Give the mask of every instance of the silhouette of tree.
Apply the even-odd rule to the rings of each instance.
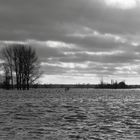
[[[6,47],[2,49],[1,53],[3,58],[4,58],[5,64],[3,64],[4,72],[7,72],[4,70],[8,69],[10,74],[10,78],[9,81],[10,79],[9,83],[10,81],[9,85],[11,82],[11,88],[13,88],[13,63],[12,59],[13,55],[12,50],[10,47]]]
[[[8,89],[10,88],[10,80],[11,76],[10,78],[10,72],[9,65],[8,65],[5,63],[3,63],[4,79],[3,84],[3,88]]]
[[[125,81],[122,81],[118,84],[119,88],[125,88],[126,86]]]
[[[29,89],[29,85],[34,83],[41,75],[40,70],[40,66],[36,52],[32,47],[25,44],[13,44],[5,48],[3,48],[2,52],[4,59],[4,60],[7,65],[9,69],[11,74],[10,76],[12,87],[13,85],[13,75],[15,72],[16,81],[16,85],[17,89]]]

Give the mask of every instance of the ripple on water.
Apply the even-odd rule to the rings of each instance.
[[[140,91],[130,90],[109,90],[75,89],[70,89],[67,93],[62,89],[42,89],[40,90],[32,90],[25,93],[24,92],[4,91],[0,92],[0,139],[5,140],[33,140],[37,139],[45,140],[43,139],[54,140],[91,140],[106,140],[104,139],[113,140],[140,140]]]

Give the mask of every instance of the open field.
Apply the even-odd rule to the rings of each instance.
[[[121,90],[79,89],[71,89],[67,92],[63,89],[35,89],[37,90],[23,91],[10,91],[0,90],[0,140],[79,140],[131,140],[140,140],[140,90]]]

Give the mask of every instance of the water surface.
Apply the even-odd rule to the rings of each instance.
[[[38,90],[22,91],[9,91],[1,90],[0,93],[0,140],[140,140],[140,90],[115,90],[75,89],[71,89],[67,92],[63,89],[36,89]]]

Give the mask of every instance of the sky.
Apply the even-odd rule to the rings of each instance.
[[[110,82],[112,79],[120,81],[125,80],[127,84],[140,84],[140,0],[27,0],[29,1],[21,0],[0,0],[0,49],[8,44],[15,43],[19,43],[23,42],[27,43],[36,49],[40,61],[43,74],[39,81],[41,83],[74,84],[85,83],[98,84],[102,78],[106,82]]]

